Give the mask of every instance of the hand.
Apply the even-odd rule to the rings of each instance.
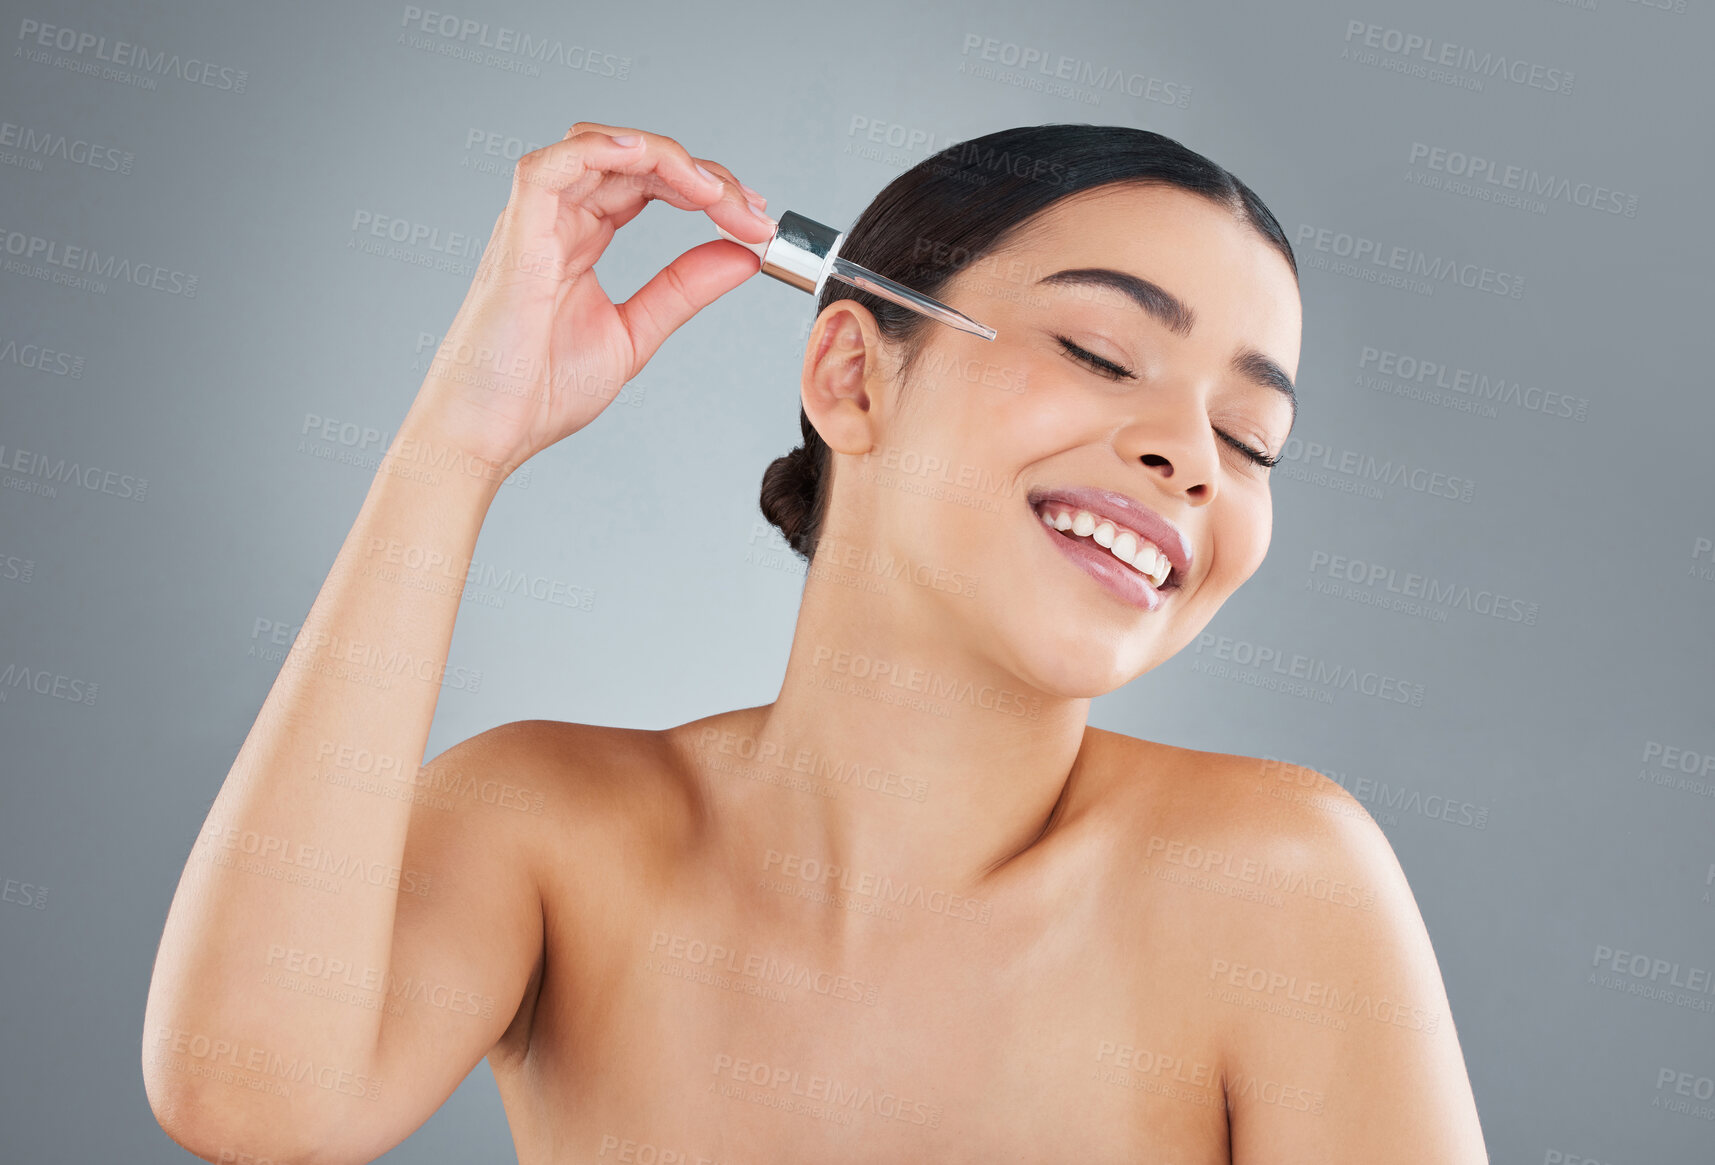
[[[497,220],[473,281],[410,411],[407,424],[465,453],[511,468],[591,422],[677,328],[704,306],[743,282],[760,268],[755,254],[725,239],[713,239],[679,255],[622,304],[611,303],[592,269],[618,228],[629,222],[652,200],[700,212],[739,238],[762,242],[773,236],[773,221],[762,214],[763,200],[718,163],[693,157],[672,137],[579,121],[561,141],[523,155],[516,165],[510,198]]]

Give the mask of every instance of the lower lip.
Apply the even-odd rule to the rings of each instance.
[[[1041,517],[1032,507],[1031,518],[1062,554],[1083,570],[1117,599],[1129,605],[1148,611],[1157,610],[1166,600],[1166,593],[1157,590],[1135,570],[1119,561],[1108,549],[1100,546],[1091,539],[1063,534],[1042,521]]]

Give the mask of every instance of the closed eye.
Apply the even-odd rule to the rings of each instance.
[[[1063,336],[1055,335],[1056,339],[1072,357],[1108,379],[1117,381],[1137,378],[1134,372],[1084,349]],[[1263,469],[1272,467],[1280,461],[1279,455],[1270,456],[1239,441],[1222,431],[1216,430],[1221,438]]]

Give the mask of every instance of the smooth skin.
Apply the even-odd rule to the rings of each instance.
[[[385,759],[422,757],[460,595],[374,566],[468,560],[503,473],[590,422],[677,326],[757,270],[754,255],[721,239],[691,249],[622,305],[609,303],[590,269],[614,232],[653,198],[701,212],[745,240],[769,237],[754,196],[724,168],[657,134],[580,122],[562,142],[524,157],[475,283],[206,822],[168,915],[145,1015],[143,1064],[150,1102],[165,1131],[195,1154],[367,1162],[418,1129],[484,1056],[493,1067],[522,1165],[579,1161],[1392,1162],[1420,1165],[1486,1162],[1478,1117],[1431,942],[1390,845],[1360,805],[1328,778],[1298,766],[1166,746],[1087,726],[1088,704],[1186,647],[1264,558],[1272,524],[1268,475],[1233,443],[1277,454],[1292,421],[1284,398],[1231,372],[1231,354],[1249,345],[1296,374],[1302,314],[1291,269],[1253,230],[1207,200],[1164,186],[1105,187],[1056,203],[1000,253],[961,272],[940,298],[999,331],[994,343],[936,326],[910,382],[863,305],[842,299],[820,313],[805,349],[801,399],[833,453],[832,495],[777,701],[653,732],[549,721],[509,722],[387,776]],[[1184,586],[1152,613],[1121,603],[1057,551],[1025,495],[1048,486],[1100,486],[1133,496],[1181,526],[1194,552]],[[1114,291],[1037,284],[1043,274],[1075,267],[1114,267],[1160,284],[1193,312],[1177,332]],[[319,868],[335,890],[290,880],[245,852],[246,837],[287,839],[294,869]],[[357,643],[420,661],[387,688],[351,679]],[[459,344],[504,353],[512,380],[460,374]],[[467,471],[421,476],[424,451],[455,452]],[[1067,349],[1061,338],[1136,375],[1114,380]],[[873,565],[903,561],[926,568],[899,577]]]

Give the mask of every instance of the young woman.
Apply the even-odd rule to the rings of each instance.
[[[211,811],[171,905],[149,992],[142,1055],[149,1100],[168,1134],[207,1159],[366,1162],[411,1134],[487,1056],[523,1162],[1485,1162],[1485,1147],[1436,959],[1413,898],[1383,834],[1338,785],[1307,769],[1140,740],[1087,725],[1088,704],[1183,649],[1263,560],[1272,531],[1269,469],[1293,425],[1301,324],[1295,258],[1274,217],[1237,178],[1164,136],[1123,127],[1043,124],[952,146],[891,182],[851,229],[841,252],[998,330],[990,343],[830,281],[804,351],[801,446],[764,475],[763,511],[811,565],[778,699],[655,732],[548,721],[509,722],[457,744],[420,769],[469,558],[501,479],[532,455],[586,427],[679,325],[757,271],[753,254],[723,239],[693,247],[621,305],[609,302],[591,269],[615,233],[653,199],[699,213],[746,241],[770,237],[762,199],[721,166],[656,133],[578,122],[561,142],[522,157],[475,282]]]

